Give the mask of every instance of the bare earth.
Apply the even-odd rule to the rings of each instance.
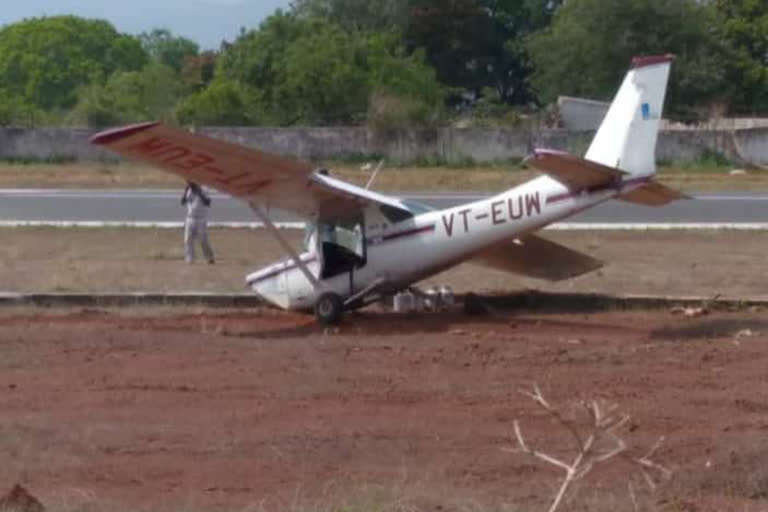
[[[289,510],[293,511],[372,510],[544,510],[562,473],[521,453],[513,453],[512,422],[519,418],[529,445],[560,457],[573,457],[571,436],[518,391],[538,382],[546,397],[569,417],[579,418],[579,401],[596,399],[620,405],[632,418],[620,433],[636,458],[663,436],[666,442],[654,458],[674,471],[674,477],[650,495],[636,466],[617,458],[585,477],[570,495],[568,510],[633,510],[633,494],[640,510],[757,511],[768,507],[768,476],[766,472],[768,389],[768,325],[762,312],[720,313],[693,319],[662,312],[608,312],[583,315],[508,312],[480,320],[449,313],[405,317],[373,312],[353,316],[337,331],[323,331],[305,317],[268,310],[226,312],[173,310],[162,312],[3,312],[0,316],[0,460],[0,482],[9,487],[19,481],[52,510]]]
[[[675,473],[651,495],[638,468],[621,457],[596,468],[569,495],[568,510],[760,511],[768,508],[768,377],[768,322],[763,311],[717,312],[696,319],[660,312],[603,312],[564,315],[502,310],[489,317],[475,318],[452,312],[402,317],[373,310],[350,316],[338,330],[321,330],[309,317],[266,309],[219,311],[191,308],[162,310],[1,310],[0,318],[0,488],[22,483],[52,511],[117,510],[305,512],[520,511],[546,510],[562,472],[523,454],[504,451],[514,447],[513,421],[518,418],[530,446],[564,458],[573,458],[572,437],[517,390],[539,384],[546,397],[570,418],[585,418],[579,404],[592,398],[619,405],[632,419],[620,432],[632,456],[640,456],[662,436],[667,438],[654,459]],[[242,291],[243,275],[280,254],[261,232],[218,230],[212,234],[218,265],[183,265],[179,232],[144,230],[33,230],[3,230],[0,269],[6,291],[174,290]],[[748,296],[765,295],[765,233],[718,232],[616,233],[546,232],[546,236],[608,261],[603,271],[567,283],[547,286],[466,265],[431,280],[460,290],[509,291],[532,285],[548,290]]]

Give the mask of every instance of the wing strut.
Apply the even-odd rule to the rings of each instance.
[[[309,270],[304,261],[301,260],[299,256],[293,248],[282,235],[279,229],[274,225],[269,217],[253,202],[248,203],[258,218],[275,238],[283,249],[287,252],[294,264],[297,266],[312,285],[316,292],[320,292],[323,288],[317,279]]]

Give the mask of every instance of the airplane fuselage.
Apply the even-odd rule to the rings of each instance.
[[[318,290],[291,259],[271,265],[248,276],[246,280],[255,292],[274,304],[285,309],[306,310],[312,307],[319,293],[332,291],[345,298],[365,288],[375,281],[382,279],[392,288],[401,289],[471,258],[476,253],[499,242],[528,235],[552,223],[646,184],[648,179],[635,179],[618,184],[574,193],[554,179],[543,176],[492,197],[446,209],[426,212],[397,223],[388,223],[375,206],[364,211],[366,261],[362,267],[353,270],[351,280],[348,272],[320,281]],[[318,249],[313,248],[299,256],[313,276],[320,276],[322,263]]]

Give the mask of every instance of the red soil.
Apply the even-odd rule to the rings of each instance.
[[[368,501],[436,510],[508,504],[519,510],[542,510],[561,476],[560,471],[528,456],[503,450],[514,445],[512,420],[519,419],[530,445],[565,458],[573,444],[570,435],[518,390],[536,384],[568,417],[582,418],[579,402],[595,399],[617,404],[632,417],[621,433],[634,455],[667,436],[655,459],[675,471],[674,478],[648,499],[637,468],[616,458],[585,478],[571,497],[571,509],[631,510],[628,481],[639,499],[666,510],[758,510],[768,504],[768,378],[768,322],[760,312],[722,313],[691,319],[664,312],[614,312],[585,314],[503,313],[480,319],[447,313],[406,317],[380,313],[352,314],[339,329],[323,330],[306,317],[268,310],[230,312],[173,310],[150,316],[134,312],[4,313],[0,316],[0,489],[20,482],[50,510],[89,504],[101,509],[234,510],[260,506],[265,510],[316,510]]]

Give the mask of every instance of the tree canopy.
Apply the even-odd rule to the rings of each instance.
[[[393,32],[373,33],[347,30],[324,18],[298,16],[294,13],[278,13],[267,19],[259,29],[243,33],[235,42],[223,49],[218,61],[214,80],[216,95],[203,90],[184,104],[184,120],[193,120],[197,108],[201,113],[213,111],[209,102],[220,102],[224,93],[228,99],[246,93],[252,98],[226,102],[233,107],[245,106],[250,110],[240,119],[279,125],[356,123],[363,121],[369,109],[369,102],[374,91],[407,99],[420,105],[437,108],[442,98],[441,86],[420,53],[408,53]],[[234,113],[227,113],[226,118],[238,118]]]
[[[42,110],[70,109],[77,101],[78,88],[92,83],[105,80],[112,74],[119,71],[134,71],[139,69],[147,62],[148,56],[135,38],[118,33],[111,24],[102,20],[89,20],[72,16],[53,17],[29,19],[0,28],[0,90],[4,96]]]
[[[683,120],[705,117],[714,109],[735,114],[760,115],[768,111],[768,2],[753,0],[459,0],[294,0],[289,10],[278,10],[257,27],[246,27],[218,49],[201,52],[197,43],[163,28],[153,28],[137,36],[120,33],[106,21],[67,16],[32,18],[0,28],[0,123],[31,122],[106,125],[154,118],[190,124],[289,125],[370,123],[379,126],[410,126],[449,122],[457,116],[481,121],[488,115],[503,122],[543,107],[562,94],[609,100],[635,54],[676,53],[666,112]]]
[[[726,61],[726,86],[730,100],[731,110],[744,114],[765,113],[768,108],[768,8],[764,2],[756,0],[716,0],[714,5],[720,25],[720,34],[729,49],[729,57]]]
[[[151,58],[164,65],[173,69],[177,72],[180,72],[187,59],[194,58],[199,54],[199,48],[198,44],[186,38],[175,36],[167,29],[155,29],[151,31],[142,33],[139,37],[142,46]]]
[[[609,100],[633,56],[639,55],[672,53],[677,55],[668,96],[669,111],[689,116],[693,107],[720,100],[724,76],[722,70],[724,54],[723,49],[711,34],[716,27],[710,11],[695,0],[634,0],[620,3],[613,0],[581,0],[577,2],[568,2],[556,12],[551,25],[546,29],[533,35],[528,43],[535,69],[532,79],[533,85],[545,101],[551,101],[559,94]]]

